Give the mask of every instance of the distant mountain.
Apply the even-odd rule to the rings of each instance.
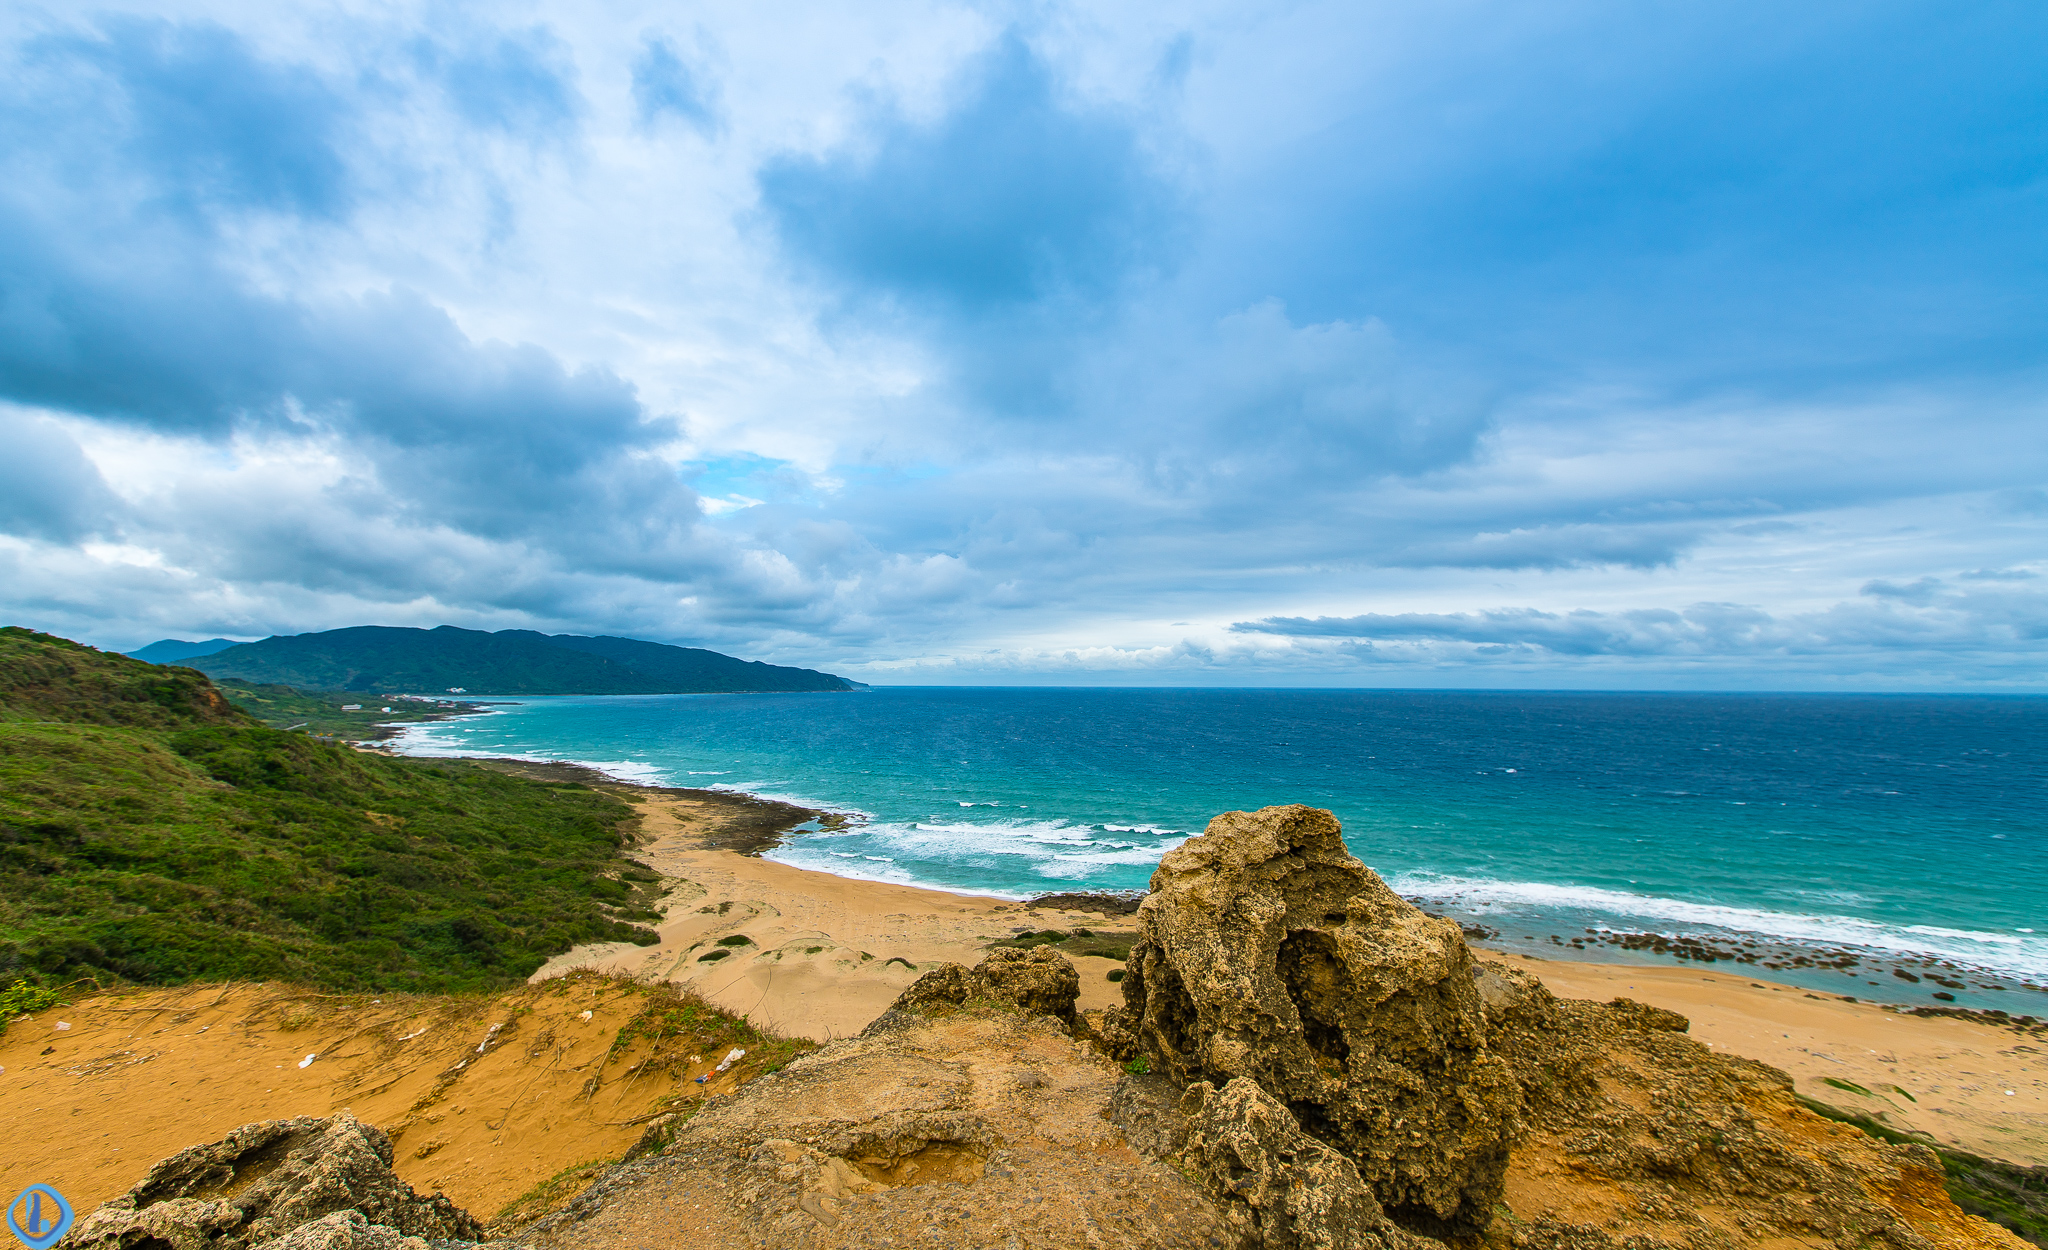
[[[487,633],[448,626],[426,629],[366,626],[292,636],[278,636],[234,646],[186,662],[214,677],[290,685],[304,689],[383,693],[464,691],[499,694],[620,694],[839,691],[861,688],[838,677],[817,671],[745,661],[714,652],[622,638],[549,635],[521,629]]]
[[[194,642],[172,639],[161,640],[127,653],[130,657],[154,664],[177,664],[193,658],[207,656],[241,644],[232,639],[217,638],[201,642]]]

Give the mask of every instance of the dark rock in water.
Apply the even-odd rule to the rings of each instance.
[[[1143,894],[1121,894],[1102,892],[1071,892],[1042,895],[1032,898],[1025,903],[1026,908],[1042,908],[1070,911],[1091,911],[1107,916],[1131,915],[1136,913],[1144,898]]]
[[[218,1142],[190,1148],[159,1162],[132,1191],[97,1208],[66,1238],[69,1250],[240,1250],[426,1250],[426,1241],[475,1240],[484,1235],[478,1222],[443,1196],[420,1196],[392,1171],[393,1148],[386,1134],[345,1112],[328,1119],[308,1117],[243,1125]]]
[[[1224,814],[1162,860],[1139,918],[1140,938],[1129,959],[1124,1008],[1105,1020],[1104,1037],[1112,1048],[1141,1053],[1183,1086],[1205,1081],[1222,1089],[1243,1077],[1272,1097],[1307,1133],[1349,1157],[1366,1189],[1396,1220],[1421,1231],[1455,1236],[1484,1229],[1499,1198],[1522,1097],[1512,1072],[1486,1048],[1488,1020],[1469,951],[1456,923],[1427,916],[1398,897],[1344,848],[1337,820],[1327,812],[1298,805]]]
[[[1351,1159],[1303,1132],[1294,1114],[1252,1080],[1239,1076],[1219,1090],[1205,1081],[1188,1088],[1178,1109],[1186,1137],[1177,1157],[1206,1182],[1244,1245],[1293,1250],[1442,1250],[1439,1243],[1409,1234],[1387,1220],[1376,1197]]]
[[[977,1001],[993,1001],[1009,1004],[1029,1015],[1051,1016],[1074,1030],[1081,1027],[1075,1007],[1080,988],[1076,966],[1055,951],[1043,947],[994,949],[974,970],[950,962],[919,977],[867,1031],[883,1031],[902,1026],[904,1017],[921,1017]]]

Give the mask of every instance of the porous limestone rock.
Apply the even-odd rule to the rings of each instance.
[[[905,1016],[925,1016],[980,1000],[1011,1005],[1029,1015],[1051,1016],[1071,1028],[1080,1027],[1075,1005],[1079,994],[1078,972],[1072,962],[1055,950],[1039,948],[997,948],[972,970],[951,962],[926,973],[904,991],[871,1029],[897,1027]]]
[[[1275,1250],[1443,1250],[1441,1242],[1412,1235],[1390,1223],[1351,1159],[1302,1132],[1294,1115],[1252,1080],[1240,1076],[1219,1090],[1205,1081],[1189,1086],[1178,1106],[1180,1129],[1186,1136],[1177,1158],[1206,1184],[1243,1244]]]
[[[1521,1096],[1514,1074],[1487,1046],[1488,1011],[1468,948],[1456,923],[1429,917],[1397,896],[1345,848],[1337,820],[1327,811],[1292,805],[1225,814],[1163,858],[1138,915],[1139,934],[1123,984],[1126,1006],[1103,1022],[1109,1048],[1141,1053],[1180,1086],[1249,1079],[1291,1113],[1305,1131],[1348,1157],[1381,1207],[1406,1228],[1445,1236],[1483,1230],[1500,1198],[1509,1151],[1519,1127]]]
[[[289,1239],[281,1250],[399,1250],[401,1239],[474,1240],[483,1234],[475,1219],[440,1195],[420,1196],[392,1172],[393,1147],[384,1133],[344,1112],[331,1118],[304,1117],[244,1125],[217,1142],[193,1147],[158,1162],[133,1190],[96,1208],[67,1238],[68,1250],[120,1250],[168,1245],[173,1250],[243,1250]]]
[[[429,1250],[429,1243],[422,1238],[406,1236],[388,1225],[369,1223],[359,1210],[346,1210],[332,1213],[304,1224],[281,1237],[264,1243],[254,1250]]]
[[[871,1250],[884,1246],[1053,1250],[1232,1250],[1239,1242],[1204,1188],[1177,1168],[1130,1150],[1105,1112],[1122,1073],[1056,1018],[1020,1012],[982,998],[951,1010],[899,1013],[895,1026],[835,1041],[724,1098],[707,1100],[661,1152],[614,1169],[568,1207],[517,1233],[516,1250],[629,1250],[633,1247],[687,1247],[691,1250]]]

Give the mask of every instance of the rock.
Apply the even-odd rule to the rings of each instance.
[[[1648,1005],[1623,997],[1618,997],[1608,1002],[1607,1007],[1624,1026],[1649,1031],[1688,1032],[1690,1021],[1683,1014]]]
[[[1387,1220],[1374,1194],[1349,1158],[1302,1132],[1295,1116],[1250,1078],[1239,1077],[1219,1090],[1205,1081],[1188,1087],[1178,1111],[1186,1136],[1179,1160],[1203,1180],[1244,1244],[1276,1250],[1443,1250],[1441,1243],[1407,1233]]]
[[[1130,915],[1136,912],[1142,900],[1143,895],[1100,892],[1065,892],[1037,896],[1027,901],[1024,907],[1033,909],[1041,908],[1074,912],[1094,912],[1110,917]]]
[[[1350,1159],[1366,1187],[1397,1224],[1432,1235],[1458,1236],[1483,1230],[1501,1196],[1510,1147],[1520,1127],[1521,1094],[1512,1070],[1488,1049],[1489,1009],[1479,981],[1491,978],[1500,1017],[1540,1007],[1509,974],[1477,969],[1456,923],[1429,917],[1400,898],[1345,848],[1337,820],[1326,811],[1295,805],[1224,814],[1162,860],[1138,917],[1140,937],[1129,958],[1123,1013],[1108,1013],[1101,1028],[1110,1049],[1133,1047],[1180,1085],[1250,1080],[1293,1115],[1305,1132]]]
[[[911,985],[869,1029],[880,1032],[903,1025],[903,1017],[920,1017],[955,1009],[975,1001],[1001,1002],[1029,1014],[1051,1016],[1074,1030],[1082,1027],[1074,1007],[1079,995],[1078,971],[1066,957],[1053,950],[1039,947],[1030,949],[998,948],[972,970],[951,962],[924,974]]]
[[[1183,1093],[1181,1088],[1159,1074],[1126,1074],[1118,1082],[1111,1094],[1108,1111],[1109,1118],[1124,1134],[1126,1140],[1136,1151],[1149,1158],[1164,1160],[1175,1158],[1186,1144],[1187,1130],[1179,1108]]]
[[[386,1225],[369,1223],[359,1211],[347,1210],[332,1213],[304,1224],[282,1237],[264,1243],[255,1250],[429,1250],[428,1244],[423,1238],[406,1236]]]
[[[123,1250],[167,1244],[175,1250],[224,1250],[285,1245],[290,1250],[398,1250],[400,1239],[471,1240],[482,1237],[481,1225],[442,1196],[421,1197],[392,1172],[393,1147],[384,1133],[344,1112],[328,1119],[306,1117],[244,1125],[217,1142],[193,1147],[160,1161],[130,1193],[105,1203],[85,1218],[67,1239],[68,1250]]]
[[[1035,1250],[1217,1250],[1237,1242],[1205,1188],[1178,1169],[1127,1149],[1106,1113],[1124,1075],[1055,1017],[1020,1012],[981,995],[966,1004],[928,1012],[898,1011],[896,1026],[833,1042],[725,1098],[708,1101],[682,1124],[662,1152],[613,1169],[573,1204],[517,1233],[521,1250],[617,1250],[638,1246],[686,1247],[690,1250],[869,1250],[878,1246],[1025,1247]]]

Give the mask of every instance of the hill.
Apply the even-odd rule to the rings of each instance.
[[[213,654],[241,644],[235,640],[222,638],[196,642],[174,639],[163,639],[127,653],[130,657],[156,664],[177,664],[187,660]]]
[[[540,783],[466,764],[385,758],[264,726],[226,700],[202,672],[144,662],[24,629],[0,628],[0,981],[90,979],[168,984],[194,980],[285,979],[336,989],[443,991],[514,985],[551,956],[583,941],[656,941],[633,921],[652,919],[653,875],[619,858],[630,809],[612,797],[575,784]]]
[[[676,647],[625,638],[550,635],[518,629],[490,633],[445,626],[433,629],[366,626],[291,636],[277,636],[194,659],[191,665],[215,677],[317,690],[344,690],[363,693],[439,692],[453,689],[500,694],[634,694],[847,691],[856,686],[838,677],[817,671],[745,661],[703,649]]]

